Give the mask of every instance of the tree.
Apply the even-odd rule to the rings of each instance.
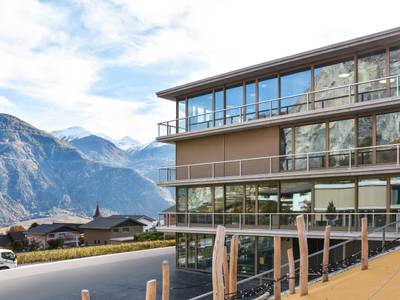
[[[330,226],[332,222],[336,217],[336,212],[337,214],[336,208],[333,202],[334,201],[332,201],[328,203],[327,212],[326,218],[328,219],[328,223]]]
[[[9,233],[22,232],[26,231],[26,229],[21,225],[14,225],[10,227],[8,231]]]
[[[31,224],[29,228],[29,229],[34,228],[40,225],[36,222],[35,222]]]

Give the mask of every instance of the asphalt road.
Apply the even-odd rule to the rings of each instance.
[[[163,260],[168,260],[170,264],[171,276],[171,299],[186,299],[211,290],[211,280],[209,274],[175,270],[175,247],[162,248],[87,258],[52,263],[23,266],[10,270],[0,271],[0,300],[56,300],[73,299],[80,300],[80,291],[87,288],[90,292],[91,300],[98,300],[121,299],[125,300],[134,299],[145,299],[146,281],[152,279],[156,279],[158,292],[157,299],[161,299],[161,266]]]

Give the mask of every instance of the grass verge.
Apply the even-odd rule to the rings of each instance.
[[[127,243],[116,245],[107,245],[75,248],[47,250],[17,253],[18,260],[18,264],[28,264],[42,262],[60,261],[64,260],[101,255],[119,253],[149,249],[166,247],[175,245],[175,240],[165,240],[161,241],[150,241]]]

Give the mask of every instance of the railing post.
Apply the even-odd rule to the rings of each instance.
[[[350,149],[349,151],[349,169],[353,168],[352,167],[352,153]]]
[[[306,230],[308,233],[309,229],[309,216],[310,215],[306,214]]]
[[[270,102],[270,113],[269,114],[271,119],[272,115],[272,109],[273,105],[272,104],[272,100],[268,101]]]
[[[223,269],[224,252],[225,234],[225,228],[222,226],[218,226],[217,228],[215,240],[212,257],[212,274],[213,296],[213,300],[224,300],[225,292],[224,292]]]
[[[170,298],[170,275],[169,262],[167,261],[163,261],[162,266],[162,300],[169,300]]]
[[[272,214],[269,214],[269,230],[272,230]]]
[[[216,227],[215,226],[215,215],[216,214],[212,213],[212,228]]]
[[[330,227],[329,225],[325,227],[324,243],[323,254],[322,274],[322,282],[324,282],[328,281],[328,273],[329,257],[330,237],[331,229],[331,225]]]
[[[240,216],[242,216],[240,212],[239,215],[239,229],[242,229],[242,217]]]
[[[274,299],[276,300],[280,300],[281,298],[281,280],[280,282],[281,274],[281,237],[279,236],[274,236]]]
[[[307,239],[305,230],[304,215],[300,215],[296,217],[296,219],[298,236],[300,255],[300,296],[303,296],[308,294],[308,252]]]
[[[289,268],[288,280],[289,284],[289,293],[291,294],[295,294],[295,266],[293,253],[293,249],[292,248],[288,248],[290,249],[287,249],[288,262]]]
[[[188,174],[187,173],[188,179],[189,181],[191,178],[191,168],[190,164],[187,168]]]
[[[216,177],[215,176],[215,163],[212,163],[212,178]]]
[[[84,289],[85,290],[81,290],[81,299],[84,300],[90,300],[90,295],[88,290]]]
[[[352,86],[350,85],[347,87],[349,88],[348,92],[349,102],[348,104],[351,104],[352,100],[351,102],[351,90]]]
[[[269,157],[269,173],[272,174],[272,157]]]
[[[396,95],[399,96],[399,88],[400,90],[399,84],[399,80],[400,76],[399,74],[396,78],[397,84],[396,83],[397,86],[396,91]]]
[[[235,294],[237,291],[237,268],[238,252],[238,248],[239,240],[237,235],[233,235],[231,241],[230,257],[229,274],[229,294]]]
[[[309,93],[307,93],[306,96],[306,103],[307,107],[306,108],[306,112],[310,111],[309,110]]]
[[[154,278],[153,280],[149,280],[147,283],[146,290],[146,300],[156,300],[156,281]]]
[[[397,160],[396,158],[397,165],[400,165],[400,145],[398,144],[397,143],[396,150],[397,156],[396,154]]]
[[[306,157],[307,171],[309,171],[310,170],[309,165],[309,152],[308,154],[307,152]]]
[[[188,215],[188,227],[190,227],[191,221],[191,213],[186,214]]]
[[[352,215],[350,213],[348,216],[348,232],[352,231],[351,230],[351,219]]]
[[[364,216],[361,220],[361,231],[362,235],[361,246],[361,270],[367,270],[368,268],[368,245],[367,226],[367,218],[365,217]]]
[[[225,245],[224,249],[224,253],[223,270],[224,288],[225,294],[228,294],[229,292],[229,268],[228,261],[227,248]]]
[[[382,252],[384,252],[385,243],[385,239],[386,233],[385,235],[386,228],[383,228],[382,233]]]
[[[240,160],[239,163],[239,171],[241,177],[242,175],[242,160]]]

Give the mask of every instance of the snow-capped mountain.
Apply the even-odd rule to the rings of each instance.
[[[123,150],[136,149],[140,148],[142,146],[140,142],[128,136],[125,136],[120,139],[116,140],[113,140],[115,145],[119,148]]]
[[[82,138],[91,135],[89,131],[84,128],[78,126],[74,126],[68,128],[51,132],[53,135],[62,140],[68,142],[73,141],[71,140]]]

